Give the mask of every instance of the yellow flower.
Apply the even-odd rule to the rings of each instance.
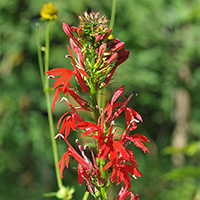
[[[42,18],[42,19],[49,20],[53,20],[57,18],[58,12],[57,8],[51,3],[50,2],[45,4],[44,4],[40,12],[40,14]]]

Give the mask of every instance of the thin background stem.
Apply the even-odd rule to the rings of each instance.
[[[40,39],[39,24],[35,25],[37,26],[37,43],[38,57],[40,72],[42,82],[44,91],[45,93],[47,108],[48,118],[49,122],[50,134],[52,145],[54,161],[55,169],[56,173],[57,183],[60,190],[63,186],[59,171],[59,169],[57,169],[58,160],[58,156],[56,140],[54,139],[55,133],[54,127],[53,116],[51,106],[50,94],[48,93],[50,92],[49,85],[48,75],[46,74],[44,76],[44,71],[47,72],[49,69],[49,56],[50,38],[50,21],[47,21],[46,24],[46,31],[45,50],[45,71],[44,68],[42,60],[42,56],[40,46]]]
[[[116,0],[113,0],[112,3],[111,17],[110,23],[110,27],[109,28],[113,30],[115,18],[116,8]]]
[[[39,28],[40,24],[38,23],[36,23],[36,31],[37,37],[36,35],[37,41],[37,46],[38,58],[40,73],[42,84],[44,84],[44,70],[42,58],[41,48],[40,41],[40,30]]]
[[[53,116],[51,106],[50,96],[49,91],[49,81],[48,76],[49,75],[45,74],[45,87],[44,89],[46,98],[47,108],[49,123],[51,140],[52,144],[54,160],[56,175],[58,185],[59,189],[63,186],[62,183],[62,182],[60,175],[58,167],[57,169],[58,160],[58,156],[56,140],[54,139],[55,133],[54,127]],[[49,56],[50,38],[50,22],[49,20],[46,24],[46,34],[45,51],[45,72],[49,71]]]
[[[86,191],[84,194],[83,199],[81,200],[87,200],[89,196],[89,192]]]

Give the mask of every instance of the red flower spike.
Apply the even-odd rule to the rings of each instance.
[[[70,38],[71,49],[67,46],[70,55],[71,63],[75,71],[60,68],[46,72],[56,80],[52,87],[53,88],[57,87],[52,106],[53,110],[58,99],[60,92],[63,91],[65,95],[70,94],[77,103],[79,107],[74,107],[64,96],[61,101],[66,100],[72,111],[68,112],[61,116],[57,128],[60,128],[59,133],[56,137],[63,138],[68,146],[68,151],[64,154],[59,162],[61,176],[63,179],[63,173],[64,167],[68,165],[70,154],[78,163],[78,181],[80,185],[85,181],[86,186],[86,190],[93,194],[103,185],[108,183],[102,176],[102,171],[108,170],[106,177],[112,182],[116,181],[116,184],[124,183],[118,195],[117,200],[125,200],[126,198],[134,200],[138,200],[138,195],[133,191],[127,191],[131,186],[131,178],[143,176],[139,170],[133,152],[129,149],[127,149],[128,145],[132,142],[146,153],[148,150],[143,143],[149,141],[145,136],[138,134],[129,135],[131,131],[137,128],[137,123],[143,119],[138,113],[127,105],[133,94],[126,98],[124,103],[118,100],[122,95],[124,91],[124,86],[118,89],[114,94],[112,98],[107,104],[105,108],[100,114],[97,123],[89,122],[83,120],[77,111],[79,109],[91,110],[88,102],[81,97],[77,91],[70,87],[69,83],[74,73],[80,86],[82,92],[90,92],[89,82],[90,76],[96,77],[94,86],[97,90],[102,88],[102,86],[107,86],[118,66],[124,62],[129,56],[129,51],[124,48],[124,43],[117,39],[107,39],[112,30],[106,27],[106,22],[104,18],[99,18],[99,14],[91,13],[90,15],[85,12],[85,17],[79,16],[80,22],[79,27],[70,27],[63,22],[63,30]],[[80,152],[78,153],[66,139],[69,134],[71,129],[77,132],[77,128],[84,130],[82,136],[90,137],[96,140],[97,149],[96,158],[91,148],[92,162],[86,155],[80,143],[77,141]],[[125,110],[126,127],[123,133],[118,133],[117,128],[113,129],[114,121]],[[91,52],[94,47],[96,59],[95,63],[87,62],[92,60],[86,56]],[[100,172],[97,160],[101,158],[107,163]],[[96,30],[90,30],[90,23],[99,23]],[[95,38],[95,43],[96,47],[90,44],[90,38]],[[76,53],[77,59],[76,63],[73,57],[72,49]],[[90,64],[94,66],[91,73]],[[82,45],[80,41],[84,42]]]

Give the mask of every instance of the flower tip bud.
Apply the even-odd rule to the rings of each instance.
[[[66,34],[71,38],[73,38],[74,37],[72,32],[69,26],[67,26],[69,25],[63,22],[63,29]]]

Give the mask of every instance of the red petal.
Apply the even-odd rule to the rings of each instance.
[[[112,166],[113,165],[112,162],[110,162],[106,164],[102,170],[102,172],[106,170]]]
[[[144,136],[139,134],[135,134],[131,136],[128,136],[127,138],[132,141],[135,145],[136,146],[140,148],[145,152],[143,153],[149,152],[148,148],[146,147],[145,146],[140,140],[145,141],[143,142],[148,142],[149,140]]]
[[[52,89],[64,83],[65,85],[66,86],[72,77],[73,75],[73,73],[68,73],[70,74],[66,74],[62,76],[56,80],[52,87]]]
[[[69,69],[63,68],[54,68],[56,69],[52,69],[47,72],[46,73],[50,75],[56,76],[60,76],[66,74],[73,73],[73,71]]]
[[[82,107],[84,107],[87,103],[87,101],[86,101],[79,96],[77,96],[79,95],[75,93],[72,89],[68,88],[67,89],[67,90],[77,103]]]
[[[136,116],[136,118],[142,122],[143,122],[141,115],[131,108],[130,109],[132,113],[132,114]]]
[[[80,165],[78,165],[78,181],[79,185],[81,185],[84,179],[83,171],[83,167]]]
[[[131,136],[131,137],[135,139],[136,138],[141,140],[145,142],[149,142],[149,140],[147,139],[148,138],[143,135],[137,133]]]
[[[70,112],[66,112],[66,113],[62,115],[58,122],[57,127],[58,130],[60,125],[60,124],[65,115],[70,114],[72,114]]]
[[[54,113],[54,111],[55,105],[58,99],[59,95],[59,94],[62,90],[62,88],[57,88],[56,91],[56,93],[55,93],[52,105],[52,109]]]
[[[123,147],[121,143],[117,141],[113,141],[113,144],[118,150],[122,155],[124,159],[129,160],[130,160],[129,157],[129,155],[126,150],[124,146]]]
[[[83,122],[82,122],[78,124],[77,125],[78,128],[83,129],[94,127],[98,126],[97,125],[91,122],[85,121]]]
[[[113,96],[111,101],[111,105],[113,105],[116,100],[123,94],[125,85],[124,85],[116,91]]]
[[[80,69],[77,70],[84,76],[89,78],[89,75],[84,71],[86,70]]]
[[[120,42],[116,44],[107,52],[114,52],[119,50],[123,48],[124,46],[124,42]]]
[[[79,84],[83,91],[88,92],[89,91],[89,87],[88,87],[83,79],[80,74],[79,71],[78,71],[76,66],[73,60],[73,55],[71,50],[67,44],[67,46],[68,50],[71,57],[71,62],[74,68],[75,74]]]

